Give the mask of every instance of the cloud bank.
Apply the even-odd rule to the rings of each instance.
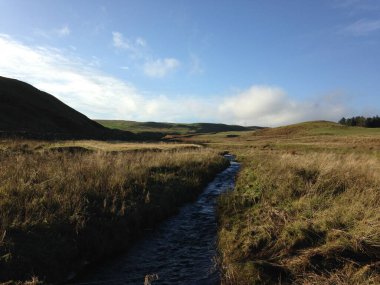
[[[341,94],[337,93],[333,93],[313,99],[309,101],[298,101],[291,98],[286,92],[279,88],[267,86],[253,86],[248,89],[231,96],[226,97],[222,103],[218,106],[218,112],[225,120],[243,125],[275,126],[311,120],[336,120],[348,111],[345,105]]]
[[[67,104],[91,118],[136,120],[141,121],[198,122],[220,122],[233,124],[275,126],[308,120],[321,119],[338,120],[347,110],[343,101],[338,94],[332,94],[307,101],[294,100],[282,89],[269,86],[254,86],[231,95],[220,97],[213,96],[209,97],[182,96],[170,97],[163,94],[151,94],[137,88],[132,84],[103,73],[91,64],[80,59],[68,55],[62,50],[38,46],[29,46],[6,35],[0,35],[0,75],[26,81],[40,89],[52,94]],[[147,67],[152,76],[160,76],[178,66],[179,62],[173,59],[154,61]],[[122,38],[119,45],[124,45]],[[143,45],[136,40],[135,44]]]

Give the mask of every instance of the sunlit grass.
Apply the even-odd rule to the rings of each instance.
[[[31,280],[34,275],[41,281],[63,281],[71,271],[79,271],[85,264],[94,262],[121,251],[129,246],[131,242],[143,233],[144,228],[154,226],[161,220],[174,212],[183,203],[192,200],[212,177],[228,164],[217,152],[192,145],[170,144],[132,144],[89,141],[51,143],[38,141],[2,141],[0,155],[0,281],[14,280]]]
[[[199,145],[178,143],[150,142],[143,143],[123,142],[112,141],[112,142],[101,141],[91,140],[57,141],[53,142],[45,141],[36,141],[30,140],[26,141],[14,140],[0,140],[0,149],[5,150],[10,150],[20,148],[24,148],[22,149],[35,152],[40,151],[53,150],[59,148],[60,150],[64,150],[64,148],[76,147],[94,151],[123,151],[146,150],[165,150],[188,149],[192,149],[199,148]]]
[[[225,150],[235,154],[244,167],[238,176],[236,190],[221,197],[219,204],[219,228],[218,241],[225,284],[335,284],[339,285],[362,284],[380,284],[380,214],[380,129],[369,129],[343,126],[328,122],[310,122],[285,127],[242,133],[237,137],[229,137],[225,134],[195,136],[186,142],[199,141],[219,151]]]
[[[258,280],[271,280],[277,282],[291,278],[295,283],[308,284],[309,277],[322,283],[324,279],[344,274],[350,264],[351,277],[341,284],[367,284],[367,277],[380,281],[375,264],[380,258],[380,213],[378,209],[380,202],[380,165],[378,159],[365,154],[343,154],[324,153],[288,154],[252,153],[251,160],[240,174],[236,190],[220,200],[221,229],[219,235],[226,275],[226,283],[239,284],[261,284]]]

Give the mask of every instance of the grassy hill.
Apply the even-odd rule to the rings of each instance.
[[[380,132],[373,128],[355,127],[345,126],[334,122],[326,121],[309,121],[311,122],[306,122],[285,126],[274,128],[270,128],[264,129],[256,133],[259,136],[297,136],[320,135],[336,135],[340,136],[355,135],[367,135],[376,134]]]
[[[258,129],[261,127],[245,127],[237,125],[231,125],[211,123],[197,123],[189,124],[177,123],[155,122],[138,122],[134,121],[114,120],[95,120],[100,124],[108,128],[115,129],[123,130],[127,130],[136,133],[151,133],[174,134],[186,134],[209,133],[219,132],[238,131],[245,131]]]
[[[310,122],[305,122],[274,128],[266,129],[256,133],[257,135],[264,136],[298,136],[316,134],[334,134],[338,131],[341,131],[348,128],[334,122],[324,121],[312,121]]]
[[[95,138],[99,139],[104,138],[130,138],[134,136],[130,133],[110,130],[89,118],[65,104],[53,96],[34,87],[24,82],[4,77],[0,77],[0,132],[3,136],[12,135],[20,135],[28,137],[41,138]]]

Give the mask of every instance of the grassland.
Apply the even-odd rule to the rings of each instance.
[[[145,151],[152,152],[161,152],[168,151],[200,149],[200,145],[188,143],[179,143],[149,142],[131,142],[109,141],[111,142],[92,140],[73,140],[51,141],[46,141],[30,140],[26,141],[14,140],[0,140],[0,151],[6,152],[45,153],[46,151],[67,152],[118,152],[141,152]]]
[[[149,227],[153,227],[160,221],[175,212],[180,205],[195,198],[204,185],[218,172],[228,164],[217,152],[189,145],[171,144],[136,144],[110,143],[91,141],[50,143],[42,141],[17,141],[3,140],[0,144],[0,252],[0,283],[11,280],[20,281],[30,280],[48,282],[63,281],[89,264],[98,262],[125,249]]]
[[[0,275],[2,281],[13,279],[29,280],[34,276],[43,281],[63,280],[89,263],[97,262],[127,247],[149,227],[176,211],[179,205],[194,198],[205,183],[227,163],[217,154],[223,151],[234,153],[243,166],[237,179],[236,190],[221,196],[218,205],[219,226],[218,241],[224,284],[332,284],[336,285],[361,284],[380,284],[380,130],[343,126],[329,122],[308,122],[284,127],[244,132],[239,131],[172,137],[184,143],[131,143],[88,141],[63,141],[54,143],[41,141],[0,141],[0,178],[2,182],[0,190]]]
[[[380,129],[369,129],[354,127],[347,127],[328,122],[309,122],[285,127],[240,133],[221,133],[214,135],[202,135],[183,139],[187,141],[200,142],[220,151],[225,150],[236,154],[243,167],[238,177],[236,189],[220,198],[218,207],[219,219],[218,243],[224,276],[223,284],[347,284],[380,284]]]

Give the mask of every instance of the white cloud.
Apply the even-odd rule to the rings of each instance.
[[[180,63],[177,59],[173,58],[163,58],[165,59],[160,59],[152,60],[145,62],[143,66],[143,70],[145,74],[151,77],[161,78],[166,76],[167,74],[172,72],[177,69],[180,65]]]
[[[122,34],[118,32],[114,32],[112,33],[113,39],[113,45],[118,48],[130,49],[130,44],[124,39]]]
[[[28,46],[6,35],[0,35],[0,75],[25,81],[55,96],[72,107],[92,118],[137,120],[142,121],[157,121],[192,122],[196,121],[232,123],[236,124],[273,126],[313,119],[329,119],[336,120],[345,114],[345,108],[338,95],[334,94],[306,102],[293,100],[282,89],[265,86],[254,86],[242,92],[221,98],[199,98],[192,96],[170,97],[160,94],[148,94],[137,89],[133,85],[103,73],[89,63],[77,58],[68,57],[62,50],[36,46]],[[175,61],[159,62],[155,68],[154,75],[160,75],[160,68],[162,64],[173,68],[179,64]]]
[[[368,35],[373,32],[379,31],[380,29],[380,20],[372,20],[363,19],[356,21],[356,22],[345,27],[343,30],[344,33],[349,34],[356,36],[364,36]]]
[[[57,35],[62,37],[70,35],[71,31],[67,25],[65,25],[59,29],[55,30],[55,31]]]
[[[124,119],[146,121],[152,120],[173,121],[189,120],[198,114],[197,110],[202,110],[206,103],[190,99],[184,100],[180,98],[170,99],[164,95],[154,96],[148,95],[130,84],[101,72],[90,62],[85,62],[79,58],[70,58],[62,50],[37,46],[29,46],[15,40],[9,36],[0,34],[0,75],[25,81],[44,91],[50,93],[77,110],[92,118],[117,119]],[[198,118],[203,118],[201,113]]]
[[[176,70],[180,65],[180,61],[174,58],[154,58],[147,50],[147,43],[143,38],[139,37],[134,40],[127,39],[119,32],[112,32],[113,45],[114,47],[128,51],[129,54],[133,60],[138,62],[142,71],[143,71],[146,76],[157,78],[162,78]]]
[[[253,125],[274,126],[299,122],[309,120],[335,120],[345,114],[346,109],[343,102],[339,100],[339,94],[331,94],[327,96],[320,97],[310,101],[298,101],[291,99],[282,89],[265,86],[253,86],[248,89],[237,94],[224,98],[224,101],[219,105],[218,112],[219,116],[229,122],[244,125]]]
[[[139,37],[134,40],[126,39],[121,33],[117,32],[112,32],[112,37],[113,45],[115,48],[122,49],[128,51],[130,56],[135,59],[139,59],[144,58],[146,53],[145,49],[146,45],[146,42],[143,38]]]
[[[139,112],[138,107],[143,99],[135,87],[122,81],[102,73],[95,68],[91,66],[91,63],[86,63],[77,58],[71,58],[67,56],[60,50],[43,47],[30,47],[12,39],[8,36],[0,35],[0,75],[15,78],[28,82],[40,89],[50,93],[57,97],[74,108],[92,117],[102,117],[107,118],[116,117],[123,118],[132,117]]]

